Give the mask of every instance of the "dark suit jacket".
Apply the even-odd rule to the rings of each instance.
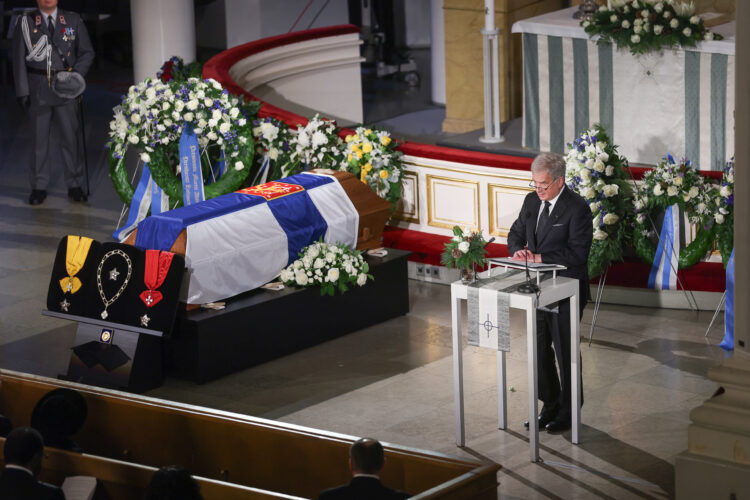
[[[55,70],[67,70],[56,47],[58,47],[73,70],[85,76],[94,60],[94,51],[84,23],[77,13],[58,9],[55,29],[51,39],[55,42],[51,54],[51,67]],[[26,61],[27,50],[21,30],[22,19],[18,19],[13,36],[12,59],[16,93],[17,97],[29,95],[34,103],[51,106],[60,105],[67,102],[52,92],[48,85],[46,76],[29,72],[28,68],[46,71],[46,60],[38,61]],[[50,41],[46,17],[36,8],[25,15],[28,22],[29,34],[32,45],[36,44],[42,35],[47,35]],[[40,25],[36,24],[36,17],[40,17]]]
[[[593,232],[592,217],[589,206],[583,198],[565,186],[552,211],[545,234],[535,235],[537,219],[542,202],[535,192],[529,193],[524,200],[518,219],[513,223],[508,236],[508,250],[511,256],[526,245],[534,254],[542,254],[542,262],[565,265],[567,269],[558,274],[578,279],[580,288],[580,308],[582,309],[589,297],[589,279],[587,269],[587,261],[592,242]]]
[[[65,500],[62,490],[58,487],[54,486],[38,481],[24,470],[4,468],[0,474],[0,500]]]
[[[370,477],[364,477],[360,476],[352,479],[348,485],[338,487],[325,490],[319,494],[319,500],[399,500],[408,498],[411,496],[404,492],[389,488],[383,485],[379,479]]]

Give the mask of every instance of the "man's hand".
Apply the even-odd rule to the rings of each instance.
[[[17,97],[17,101],[19,105],[24,111],[28,111],[30,107],[30,97],[27,95],[23,96],[21,96]]]
[[[524,261],[528,259],[529,261],[534,262],[534,254],[530,251],[527,249],[523,249],[515,252],[512,257],[513,260],[519,260]]]

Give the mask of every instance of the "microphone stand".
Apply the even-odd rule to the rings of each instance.
[[[526,245],[524,248],[525,264],[526,278],[526,282],[518,286],[517,291],[520,293],[528,294],[537,293],[540,291],[539,286],[532,282],[530,275],[528,264],[528,248]]]

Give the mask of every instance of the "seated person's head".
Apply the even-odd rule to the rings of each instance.
[[[41,434],[36,430],[30,427],[20,427],[11,431],[7,436],[4,447],[4,455],[5,463],[21,466],[30,469],[36,476],[41,470],[41,464],[43,453],[43,440]]]
[[[378,475],[384,464],[384,453],[382,445],[377,440],[370,438],[361,438],[352,444],[350,448],[350,467],[353,474],[363,474]]]
[[[144,500],[202,500],[199,486],[188,470],[179,465],[169,465],[161,468],[155,472],[146,490]]]

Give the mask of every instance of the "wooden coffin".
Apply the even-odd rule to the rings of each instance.
[[[349,436],[227,412],[151,398],[4,370],[0,370],[0,412],[9,417],[15,426],[29,425],[34,406],[41,397],[51,390],[61,387],[77,390],[87,401],[88,414],[83,428],[73,437],[86,453],[77,462],[69,452],[46,450],[49,456],[62,457],[47,464],[45,477],[59,485],[63,475],[79,474],[96,476],[103,480],[122,485],[122,473],[140,487],[145,487],[146,472],[167,464],[182,464],[204,483],[205,499],[266,498],[273,494],[313,498],[323,489],[349,482],[348,448],[356,438]],[[468,499],[497,499],[497,465],[384,443],[387,460],[382,476],[384,483],[423,498]],[[209,482],[212,488],[222,488],[227,483],[255,489],[244,496],[234,491],[233,496],[209,493]],[[100,467],[85,462],[92,456],[104,458]],[[143,467],[117,467],[117,461],[137,464]],[[98,498],[129,498],[125,495],[111,495]]]
[[[357,244],[356,249],[361,250],[367,250],[382,246],[382,234],[385,225],[390,216],[391,204],[378,196],[365,184],[358,179],[352,174],[347,172],[328,170],[313,170],[313,172],[319,172],[335,176],[359,213],[359,226]],[[170,250],[175,253],[185,256],[187,232],[183,230]],[[136,228],[124,242],[134,246],[137,232]]]

